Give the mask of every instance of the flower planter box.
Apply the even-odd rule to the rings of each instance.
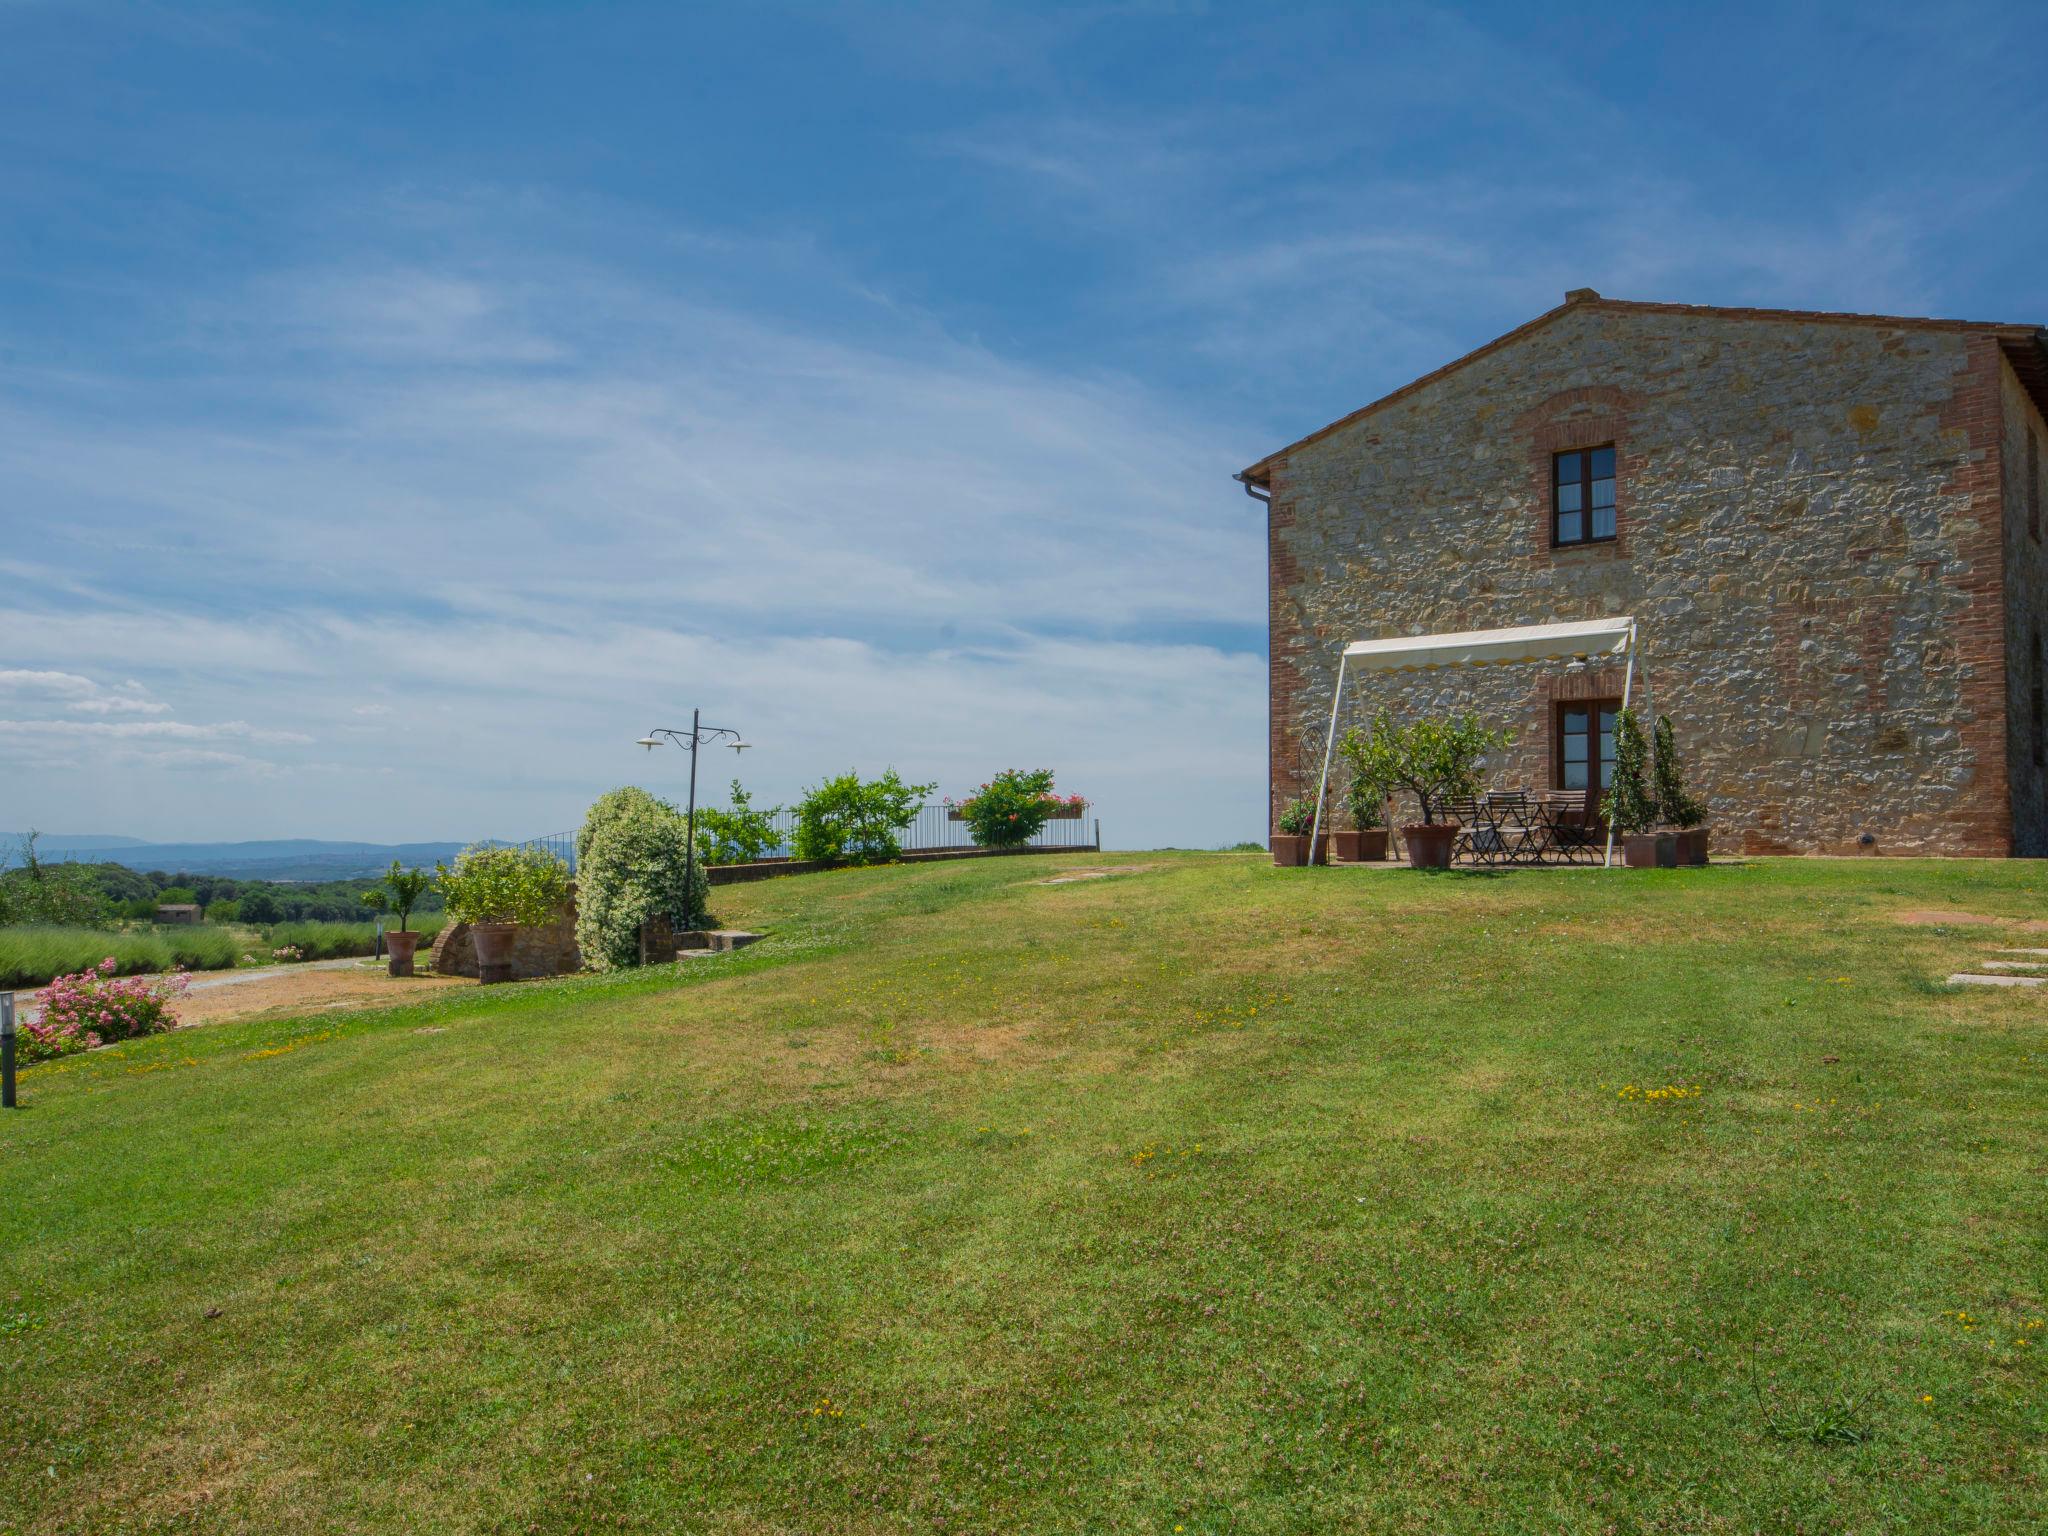
[[[1409,864],[1413,869],[1442,869],[1450,867],[1458,829],[1455,824],[1412,824],[1400,828]]]
[[[1085,817],[1088,807],[1086,802],[1079,804],[1062,802],[1058,807],[1048,812],[1046,820],[1079,820]],[[950,822],[961,822],[968,819],[964,812],[957,806],[948,806],[946,810],[946,820]]]
[[[1270,840],[1273,863],[1279,867],[1301,867],[1307,865],[1310,837],[1306,835],[1295,835],[1274,833]]]
[[[1709,849],[1711,829],[1705,825],[1679,832],[1679,862],[1684,865],[1703,866],[1709,862]]]
[[[1334,860],[1345,862],[1366,862],[1385,861],[1388,851],[1388,830],[1382,826],[1363,830],[1334,832],[1330,834],[1331,855]]]
[[[1625,865],[1629,868],[1671,868],[1677,866],[1677,835],[1669,832],[1630,834],[1623,839]]]

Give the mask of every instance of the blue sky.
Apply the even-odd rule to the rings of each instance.
[[[697,706],[758,742],[742,766],[761,797],[785,798],[826,771],[891,765],[957,793],[999,767],[1048,765],[1100,803],[1111,842],[1214,844],[1264,831],[1264,526],[1233,470],[1590,285],[1617,296],[2048,321],[2046,6],[1311,8],[1204,6],[180,6],[0,2],[0,825],[170,838],[523,836],[562,828],[617,781],[677,791],[679,763],[629,743]]]

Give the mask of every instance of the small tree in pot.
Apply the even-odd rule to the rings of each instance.
[[[407,870],[395,859],[384,877],[383,885],[363,894],[362,902],[374,912],[393,911],[399,916],[399,927],[384,934],[389,953],[388,974],[394,977],[413,975],[416,948],[421,936],[409,930],[409,917],[433,878],[416,867]]]
[[[1384,861],[1388,851],[1388,833],[1385,823],[1385,807],[1389,787],[1376,774],[1373,767],[1352,750],[1357,738],[1355,731],[1347,734],[1341,748],[1352,769],[1344,796],[1345,809],[1351,822],[1351,831],[1331,834],[1336,857],[1348,861]]]
[[[1270,840],[1274,865],[1282,867],[1300,867],[1310,862],[1310,842],[1315,820],[1314,806],[1305,798],[1297,797],[1284,804],[1276,823],[1276,831]]]
[[[1622,709],[1615,718],[1615,756],[1612,783],[1601,803],[1603,814],[1615,834],[1623,838],[1626,865],[1633,868],[1675,864],[1675,837],[1653,832],[1659,817],[1659,807],[1648,782],[1648,754],[1645,740],[1632,710]]]
[[[1708,813],[1704,804],[1688,790],[1676,750],[1673,728],[1669,716],[1659,715],[1653,733],[1654,757],[1654,791],[1662,821],[1678,829],[1679,863],[1702,865],[1707,864],[1710,832],[1705,825]]]
[[[1450,801],[1477,794],[1487,754],[1503,749],[1513,738],[1508,730],[1484,726],[1475,715],[1428,717],[1397,726],[1384,708],[1376,712],[1365,734],[1353,729],[1345,737],[1345,750],[1356,769],[1387,788],[1405,789],[1415,796],[1422,821],[1400,828],[1412,868],[1448,868],[1458,825],[1446,818]]]
[[[469,923],[476,951],[480,982],[487,984],[513,980],[512,946],[517,926],[541,926],[558,918],[569,897],[569,867],[559,858],[539,848],[476,846],[463,851],[453,868],[437,864],[437,884],[444,893],[450,918]]]

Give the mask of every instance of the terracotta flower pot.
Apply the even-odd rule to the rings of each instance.
[[[1704,866],[1709,862],[1710,828],[1703,825],[1688,829],[1680,834],[1680,863],[1695,866]]]
[[[1645,832],[1627,835],[1623,840],[1625,863],[1628,868],[1677,867],[1677,839],[1674,833]]]
[[[1356,831],[1335,831],[1329,834],[1330,856],[1333,861],[1356,862],[1361,858],[1360,845],[1362,834]]]
[[[1456,824],[1406,824],[1401,830],[1410,866],[1415,869],[1440,869],[1449,867],[1458,829]]]
[[[1274,865],[1281,867],[1300,867],[1307,864],[1310,836],[1276,833],[1271,836],[1270,844]]]
[[[1388,858],[1390,830],[1382,826],[1363,829],[1357,835],[1360,841],[1358,858],[1364,862],[1382,862]]]
[[[406,930],[386,931],[384,937],[389,956],[388,975],[395,977],[410,976],[414,974],[415,950],[422,936],[418,933]]]
[[[471,933],[478,965],[480,985],[514,981],[512,954],[517,925],[512,923],[472,923]]]

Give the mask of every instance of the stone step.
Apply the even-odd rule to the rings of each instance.
[[[736,950],[759,941],[763,934],[738,930],[688,930],[675,935],[678,953],[691,951],[721,953]]]
[[[2048,978],[2024,976],[2011,974],[1982,974],[1965,972],[1952,974],[1947,978],[1947,984],[1952,986],[1969,985],[2005,987],[2038,987],[2048,982]]]
[[[2029,972],[2048,969],[2048,960],[2018,961],[1987,960],[1979,962],[1984,971],[2014,972]]]
[[[2048,957],[2048,948],[2004,948],[1997,951],[1997,953],[2012,955],[2022,955],[2040,957]]]

